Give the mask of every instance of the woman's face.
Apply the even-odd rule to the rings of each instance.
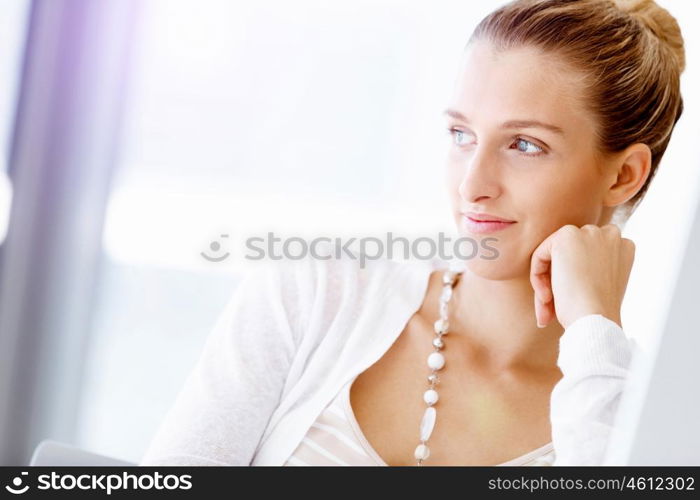
[[[608,186],[602,173],[604,167],[594,153],[595,118],[581,104],[580,75],[565,69],[533,48],[521,48],[498,53],[486,42],[478,41],[468,46],[460,62],[458,77],[446,116],[448,128],[452,129],[447,160],[447,186],[459,233],[478,242],[481,257],[493,257],[494,253],[484,247],[497,249],[498,258],[489,261],[476,256],[465,263],[474,273],[493,279],[506,279],[528,274],[532,252],[544,239],[565,224],[597,224],[604,213],[603,194]],[[475,234],[467,224],[464,212],[485,213],[516,222],[490,234]],[[463,254],[469,254],[471,247],[463,247]],[[524,122],[539,122],[544,125]]]

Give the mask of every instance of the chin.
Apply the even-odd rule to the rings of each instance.
[[[478,244],[479,253],[472,258],[464,259],[464,266],[472,273],[485,279],[498,280],[505,280],[519,278],[529,274],[530,268],[530,261],[528,257],[514,248],[504,245],[497,245],[497,242],[489,241],[483,242],[481,238],[473,238]],[[470,255],[469,250],[462,252],[466,256]],[[498,251],[497,255],[494,250]]]

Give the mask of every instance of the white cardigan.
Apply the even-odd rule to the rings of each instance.
[[[142,458],[139,465],[281,465],[290,456],[318,415],[346,382],[379,360],[401,333],[412,314],[422,305],[431,270],[448,268],[449,264],[442,260],[400,262],[387,259],[368,262],[363,270],[357,260],[347,258],[308,259],[260,264],[249,269],[209,335],[199,359]],[[573,322],[560,338],[558,364],[563,374],[551,393],[550,414],[556,465],[601,465],[632,356],[638,344],[614,322],[600,315],[588,315]]]

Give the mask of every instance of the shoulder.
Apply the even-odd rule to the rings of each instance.
[[[307,253],[302,258],[294,259],[269,260],[252,264],[244,275],[244,279],[258,279],[270,280],[283,287],[282,295],[301,296],[308,299],[323,297],[327,302],[337,297],[331,292],[350,289],[367,289],[397,276],[434,268],[436,260],[421,261],[417,260],[403,261],[383,258],[364,259],[360,256],[336,252],[332,245],[319,245],[314,257]]]
[[[398,286],[413,284],[427,276],[435,269],[446,268],[449,264],[438,258],[422,260],[396,260],[385,257],[377,258],[364,258],[360,255],[351,255],[334,252],[334,247],[328,245],[314,257],[308,257],[295,261],[288,261],[282,265],[294,270],[297,281],[297,286],[316,301],[329,305],[337,304],[354,299],[359,300],[363,297],[381,295],[393,290]]]
[[[375,259],[363,259],[359,256],[337,253],[332,245],[320,246],[315,256],[307,255],[300,259],[287,259],[254,263],[247,275],[247,280],[262,280],[268,283],[267,287],[275,300],[285,308],[288,314],[295,318],[298,334],[308,333],[311,327],[326,330],[329,324],[340,314],[355,316],[362,310],[380,303],[390,294],[414,302],[418,297],[422,297],[423,287],[432,271],[449,267],[449,263],[438,258],[422,260],[395,260],[384,257]]]

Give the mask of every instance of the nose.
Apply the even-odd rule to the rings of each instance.
[[[498,161],[495,156],[490,154],[486,147],[480,146],[475,149],[464,165],[464,169],[458,189],[459,194],[466,202],[470,203],[479,201],[483,198],[492,198],[497,197],[501,189],[499,180],[498,169]]]

